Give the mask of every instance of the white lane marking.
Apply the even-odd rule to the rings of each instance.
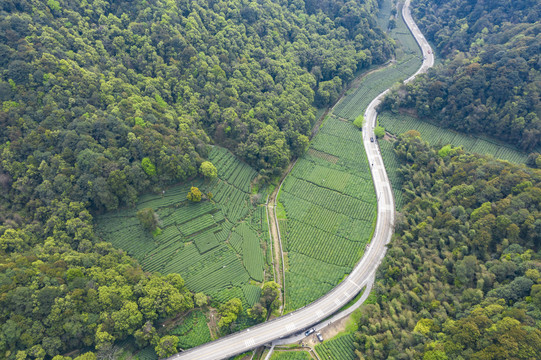
[[[318,318],[322,318],[324,315],[323,311],[322,310],[318,310],[316,313],[316,315]]]
[[[335,301],[334,302],[338,305],[340,305],[341,301],[339,299],[335,299]]]
[[[348,278],[349,282],[350,282],[354,285],[359,289],[360,289],[362,288],[358,285],[352,280],[350,279],[352,278]]]
[[[245,347],[249,348],[250,347],[254,346],[255,345],[255,341],[254,338],[250,338],[250,339],[245,340]]]
[[[344,293],[346,297],[349,297],[349,293],[347,292]]]
[[[296,327],[294,323],[289,323],[291,324],[286,325],[286,329],[287,331],[291,331],[295,330]]]

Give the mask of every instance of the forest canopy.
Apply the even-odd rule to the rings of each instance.
[[[43,359],[82,349],[99,351],[129,337],[142,347],[170,342],[168,337],[160,339],[159,323],[194,308],[193,297],[179,275],[145,274],[135,260],[96,237],[93,227],[93,214],[133,205],[140,194],[196,177],[199,171],[212,178],[214,170],[206,164],[209,143],[226,146],[259,171],[263,181],[281,173],[292,158],[305,152],[317,107],[332,104],[355,74],[372,64],[383,63],[392,56],[393,45],[375,24],[376,0],[337,1],[165,0],[7,0],[0,2],[0,358]],[[159,219],[149,211],[140,218],[158,231]]]
[[[541,352],[541,181],[541,170],[517,166],[491,158],[465,153],[460,147],[441,152],[425,143],[414,131],[400,136],[393,149],[403,164],[400,171],[404,181],[402,190],[408,201],[397,218],[395,233],[382,265],[378,268],[374,303],[364,306],[356,335],[355,345],[360,359],[533,359]]]

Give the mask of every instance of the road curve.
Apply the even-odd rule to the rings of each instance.
[[[169,360],[211,360],[228,358],[306,329],[333,314],[357,295],[361,288],[374,279],[376,270],[386,252],[386,244],[390,241],[394,226],[395,206],[391,186],[383,162],[377,142],[371,142],[377,114],[375,109],[388,90],[386,90],[370,103],[365,113],[365,124],[363,128],[363,141],[370,166],[378,203],[376,226],[372,240],[364,255],[349,275],[339,284],[327,294],[314,302],[289,314],[224,337],[181,353],[171,356]],[[410,81],[416,75],[425,71],[433,65],[434,59],[430,47],[411,18],[409,7],[410,0],[406,0],[402,14],[406,23],[412,32],[422,50],[424,59],[421,67],[415,75],[405,81]]]

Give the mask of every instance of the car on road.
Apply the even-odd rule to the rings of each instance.
[[[314,330],[316,329],[312,328],[310,329],[306,331],[305,331],[304,335],[305,333],[305,336],[308,336],[316,331]]]
[[[374,138],[372,136],[370,139],[371,142],[374,142]]]
[[[323,338],[320,332],[317,332],[316,337],[317,335],[318,340],[321,342],[323,342]]]

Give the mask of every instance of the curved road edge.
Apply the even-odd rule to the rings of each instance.
[[[174,360],[188,359],[207,360],[228,358],[266,344],[289,335],[297,333],[320,322],[334,313],[354,298],[363,287],[373,283],[377,267],[381,263],[386,251],[386,245],[390,242],[394,226],[395,205],[391,187],[377,142],[370,142],[376,122],[377,114],[375,109],[383,97],[390,90],[386,90],[373,100],[369,105],[365,113],[365,124],[363,128],[363,140],[371,170],[378,203],[376,228],[370,245],[362,258],[347,277],[327,294],[310,304],[286,315],[227,336],[172,356],[167,359]],[[411,77],[404,82],[410,82],[415,76],[428,70],[434,63],[433,55],[429,45],[414,22],[409,11],[410,0],[406,0],[401,14],[423,52],[423,63],[421,68]]]

